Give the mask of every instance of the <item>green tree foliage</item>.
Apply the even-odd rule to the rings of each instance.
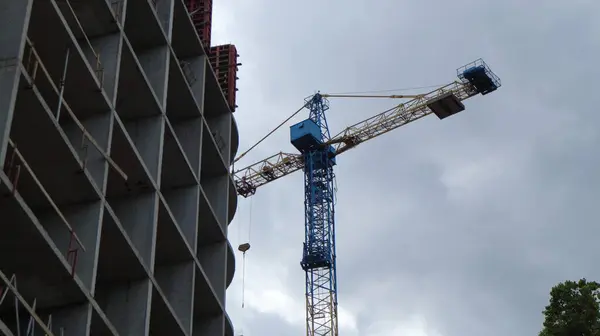
[[[550,302],[543,312],[545,319],[542,330],[538,336],[600,336],[600,284],[596,282],[589,282],[584,278],[577,282],[573,281],[567,281],[559,284],[553,287],[550,293]]]

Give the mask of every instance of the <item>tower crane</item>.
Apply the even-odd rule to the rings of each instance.
[[[458,80],[427,93],[415,95],[339,95],[318,93],[306,99],[303,108],[309,108],[309,118],[290,127],[291,142],[300,153],[296,154],[281,152],[234,172],[237,192],[244,198],[255,194],[257,188],[299,170],[304,171],[305,221],[305,233],[302,256],[300,264],[305,273],[306,285],[305,291],[306,301],[306,327],[308,336],[338,336],[336,257],[334,207],[334,168],[338,156],[362,143],[433,113],[440,119],[444,119],[466,109],[462,101],[479,94],[485,95],[494,91],[501,86],[500,80],[481,58],[462,67],[457,70]],[[329,108],[328,98],[412,98],[395,107],[346,128],[336,136],[331,136],[325,113]],[[246,152],[235,160],[239,160]]]

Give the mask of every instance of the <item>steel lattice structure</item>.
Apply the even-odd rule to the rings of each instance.
[[[300,145],[304,163],[305,221],[305,240],[301,265],[306,275],[306,319],[308,335],[337,335],[337,297],[335,260],[334,179],[333,167],[335,163],[334,157],[330,155],[330,148],[316,145],[327,142],[330,137],[325,114],[329,106],[326,99],[318,94],[306,102],[310,111],[309,120],[313,121],[320,131],[314,134],[319,136],[317,144]]]
[[[333,169],[338,155],[362,143],[433,113],[441,120],[464,110],[463,101],[478,94],[484,95],[494,91],[501,86],[500,80],[481,59],[461,67],[457,71],[459,80],[424,94],[409,96],[360,96],[316,94],[307,100],[304,106],[310,110],[309,118],[290,127],[291,141],[301,154],[279,153],[235,172],[235,182],[238,193],[244,197],[252,196],[258,187],[302,169],[304,173],[305,215],[305,236],[301,265],[306,274],[306,319],[308,336],[338,336],[337,292],[334,206],[335,200],[334,183],[335,177]],[[384,98],[413,98],[408,101],[347,128],[331,138],[325,114],[329,106],[327,97]]]

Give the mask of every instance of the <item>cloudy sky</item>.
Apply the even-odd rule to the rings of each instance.
[[[600,3],[594,0],[548,1],[402,0],[290,1],[272,0],[214,0],[214,44],[235,42],[241,57],[237,119],[243,151],[303,104],[303,98],[315,92],[342,92],[402,89],[453,82],[456,68],[481,56],[503,80],[503,87],[493,94],[468,99],[466,111],[443,122],[432,116],[368,142],[338,158],[337,242],[341,334],[345,336],[504,336],[537,335],[542,321],[541,311],[547,303],[549,288],[560,281],[585,277],[599,281],[600,189],[600,96],[598,92],[600,73]],[[253,245],[247,256],[245,308],[241,309],[242,276],[240,255],[235,279],[228,292],[228,308],[238,330],[246,336],[304,335],[304,275],[299,265],[303,235],[303,211],[302,174],[298,173],[263,187],[252,199],[241,199],[236,217],[229,230],[233,245],[248,241]],[[333,132],[389,108],[393,101],[332,100],[328,117]],[[240,163],[240,167],[281,151],[293,151],[286,127],[258,147]]]

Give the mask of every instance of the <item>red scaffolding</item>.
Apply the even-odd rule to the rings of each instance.
[[[209,59],[212,67],[216,75],[219,84],[224,94],[232,113],[236,108],[236,96],[237,88],[236,84],[237,80],[237,74],[238,66],[241,65],[238,61],[239,54],[238,56],[235,45],[231,44],[216,46],[210,48]]]
[[[193,23],[202,43],[204,47],[207,51],[207,54],[210,47],[211,39],[212,13],[212,0],[185,0],[186,5],[191,17]]]
[[[237,73],[239,64],[237,51],[235,46],[230,44],[211,47],[212,4],[212,0],[184,0],[193,23],[208,56],[212,67],[215,73],[220,87],[224,94],[230,109],[232,112],[236,110]]]

